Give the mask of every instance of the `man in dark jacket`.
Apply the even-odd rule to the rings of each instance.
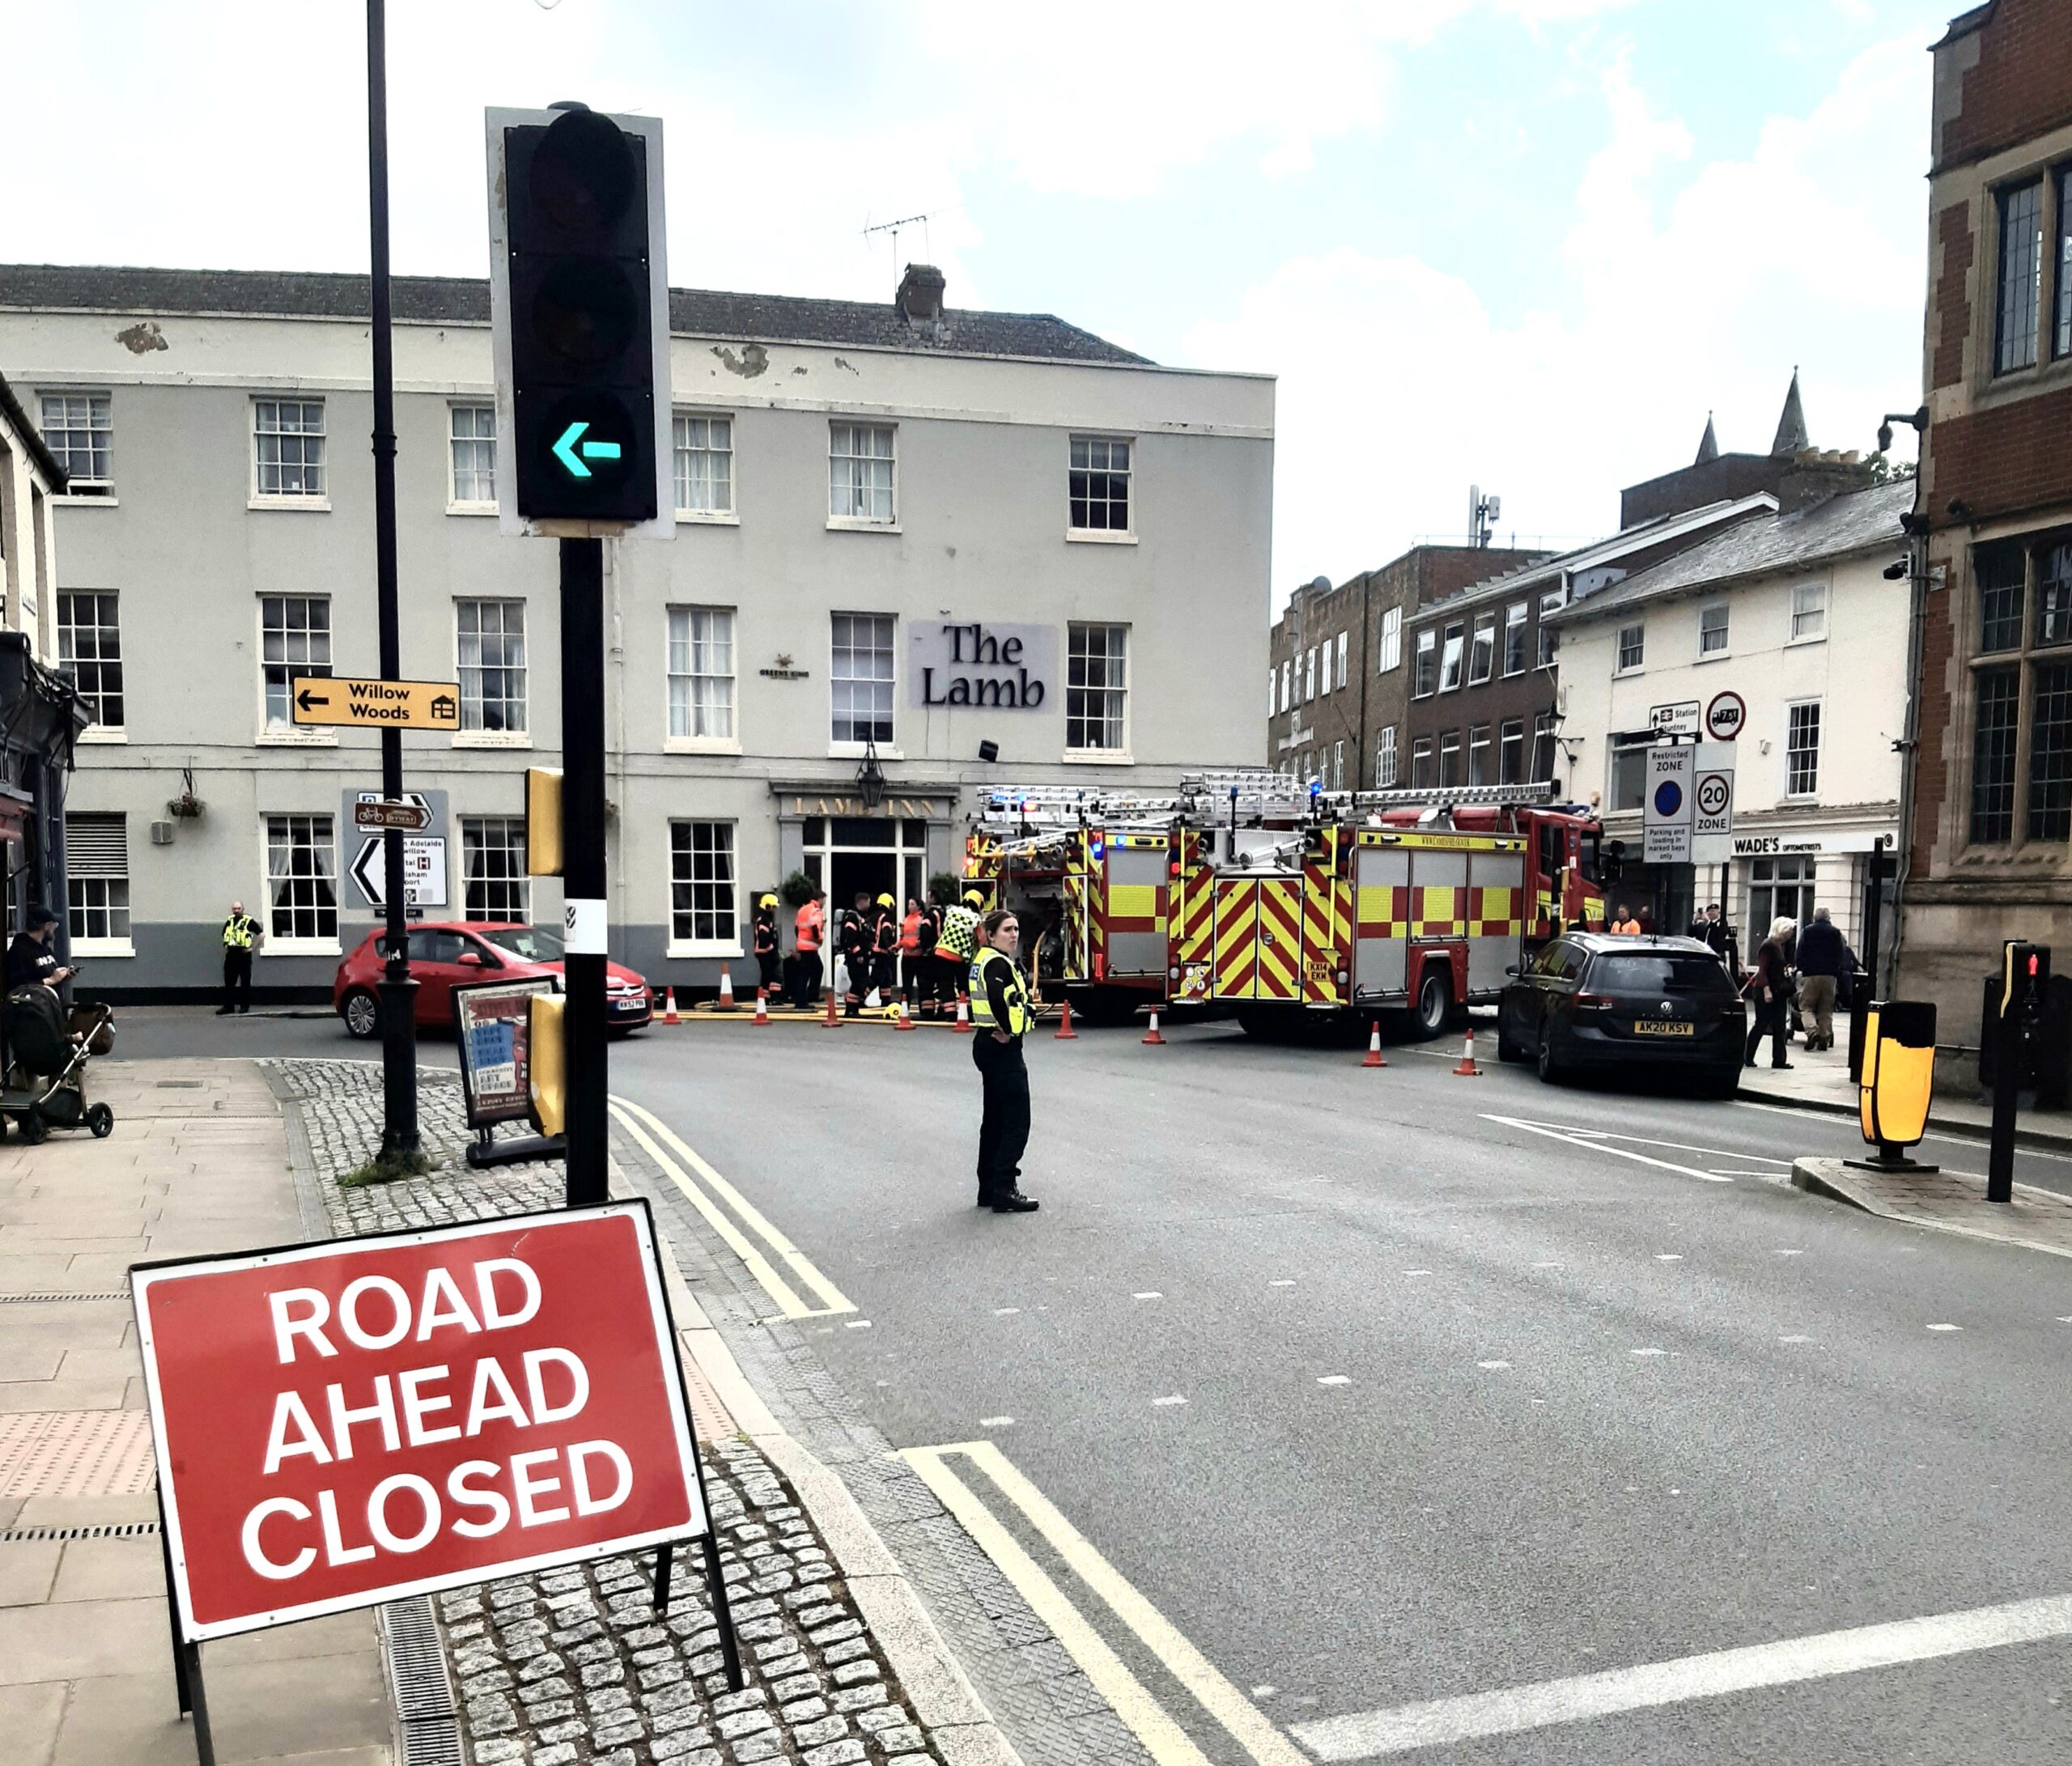
[[[1838,929],[1832,923],[1828,908],[1816,907],[1811,919],[1798,933],[1796,962],[1800,978],[1798,1008],[1807,1029],[1807,1048],[1811,1051],[1833,1048],[1832,1015],[1843,979],[1854,973],[1857,959]]]
[[[28,910],[26,929],[17,934],[6,953],[5,983],[8,992],[20,986],[39,983],[57,988],[75,971],[60,966],[49,948],[49,940],[58,918],[52,910],[39,905]]]

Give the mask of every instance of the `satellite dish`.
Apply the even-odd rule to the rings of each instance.
[[[1328,575],[1320,575],[1314,578],[1306,586],[1314,592],[1329,592],[1334,586],[1332,580]]]

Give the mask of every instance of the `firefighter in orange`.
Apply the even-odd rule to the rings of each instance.
[[[778,899],[774,894],[764,894],[758,900],[753,927],[753,948],[758,966],[760,987],[766,996],[775,996],[780,990],[780,937],[777,919]]]
[[[795,917],[795,947],[792,972],[794,984],[790,994],[793,1005],[802,1009],[811,1009],[818,1004],[823,969],[822,949],[825,931],[824,893],[816,888],[807,901],[800,906]]]
[[[913,1012],[920,1016],[932,1016],[932,989],[928,984],[934,937],[934,925],[917,898],[909,897],[899,927],[898,945],[901,986]]]

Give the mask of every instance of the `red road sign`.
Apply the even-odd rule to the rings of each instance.
[[[1705,715],[1705,732],[1715,741],[1730,742],[1735,740],[1746,723],[1747,711],[1746,703],[1739,693],[1728,689],[1715,694],[1708,705]]]
[[[647,1204],[638,1202],[136,1268],[131,1279],[183,1637],[197,1641],[527,1570],[698,1536],[708,1529],[688,1406]]]

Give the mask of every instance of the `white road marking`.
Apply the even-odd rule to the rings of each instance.
[[[1477,1365],[1478,1368],[1487,1370],[1499,1370],[1509,1369],[1513,1364],[1505,1360],[1488,1360],[1478,1361]]]
[[[1330,1375],[1318,1378],[1317,1382],[1320,1386],[1346,1386],[1351,1383],[1349,1377],[1342,1375]]]
[[[1296,1284],[1291,1278],[1270,1280],[1269,1285],[1276,1288],[1293,1287]]]
[[[1279,1689],[1271,1685],[1254,1686],[1250,1692],[1255,1698],[1269,1698],[1274,1696]]]
[[[1012,1425],[1016,1420],[1011,1416],[1001,1416],[979,1419],[980,1426],[987,1428],[1000,1428]]]
[[[847,1322],[844,1327],[851,1330],[872,1328],[872,1322],[868,1320],[859,1320]]]
[[[1675,1141],[1656,1137],[1633,1135],[1539,1119],[1540,1125],[1596,1140],[1624,1142],[1681,1152],[1696,1153],[1756,1165],[1775,1165],[1789,1173],[1791,1161],[1741,1151]]]
[[[2057,1317],[2057,1322],[2072,1324],[2072,1315]]]
[[[1803,1255],[1802,1249],[1790,1249],[1779,1248],[1775,1254],[1781,1256],[1791,1257]]]
[[[995,1308],[993,1316],[1002,1317],[1018,1314],[1021,1309],[1015,1307]]]
[[[2052,1597],[1756,1645],[1501,1690],[1297,1724],[1291,1733],[1327,1764],[1364,1760],[1496,1735],[1509,1734],[1765,1687],[1782,1686],[2072,1635],[2072,1597]]]
[[[1562,1263],[1556,1261],[1542,1261],[1534,1263],[1531,1267],[1536,1269],[1557,1269],[1565,1267]]]
[[[1434,1272],[1426,1268],[1413,1268],[1406,1270],[1402,1272],[1406,1277],[1424,1277],[1429,1276]]]
[[[951,1454],[966,1458],[1055,1549],[1073,1574],[1106,1605],[1210,1717],[1237,1740],[1256,1766],[1310,1766],[1297,1748],[1070,1523],[992,1442],[906,1450],[903,1455],[1067,1649],[1159,1766],[1208,1766],[1208,1760],[970,1487],[945,1463]]]
[[[1926,1327],[1929,1331],[1944,1332],[1954,1332],[1961,1331],[1963,1327],[1956,1324],[1949,1322],[1930,1323]]]
[[[1668,1353],[1666,1350],[1658,1347],[1643,1347],[1632,1349],[1629,1353],[1635,1356],[1644,1357],[1661,1356]]]
[[[1667,1262],[1684,1260],[1681,1254],[1656,1254],[1656,1260]]]
[[[1777,1340],[1782,1344],[1793,1344],[1809,1343],[1815,1340],[1809,1335],[1794,1334],[1780,1336]]]
[[[1155,1407],[1184,1406],[1187,1402],[1187,1399],[1180,1395],[1170,1395],[1153,1399],[1153,1403]]]
[[[1588,1140],[1571,1131],[1527,1120],[1489,1113],[1482,1113],[1483,1119],[1560,1140],[1583,1149],[1603,1153],[1709,1182],[1730,1183],[1735,1180],[1675,1162],[1657,1159],[1612,1144],[1608,1139]]]
[[[1132,1299],[1139,1301],[1157,1300],[1163,1297],[1162,1293],[1158,1291],[1144,1291],[1133,1293]]]

